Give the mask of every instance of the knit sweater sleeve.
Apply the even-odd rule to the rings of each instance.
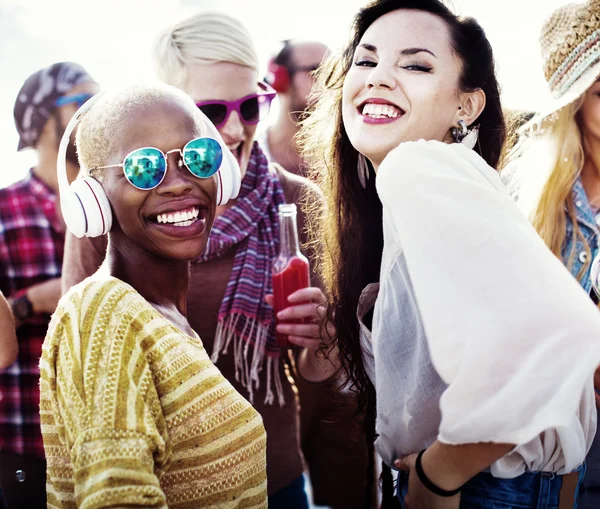
[[[158,477],[169,461],[167,428],[152,374],[148,351],[153,341],[153,310],[135,291],[115,279],[85,285],[85,290],[71,292],[62,299],[52,321],[44,346],[41,364],[41,402],[42,428],[48,461],[48,503],[61,489],[74,491],[77,506],[86,509],[122,507],[168,507]],[[65,476],[61,465],[70,464],[73,476]]]

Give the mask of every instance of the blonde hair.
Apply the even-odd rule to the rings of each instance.
[[[584,153],[581,131],[577,121],[577,114],[583,102],[583,97],[578,100],[555,113],[549,121],[536,125],[535,119],[521,131],[521,140],[508,158],[507,168],[503,171],[510,179],[509,188],[517,197],[520,207],[529,218],[540,236],[555,255],[562,259],[562,250],[567,234],[566,229],[567,213],[573,225],[573,230],[571,234],[572,247],[565,264],[571,270],[574,259],[577,239],[584,241],[588,261],[584,265],[578,275],[579,279],[585,274],[590,262],[591,250],[578,226],[576,210],[572,195],[572,188],[580,174],[584,163]]]
[[[222,13],[213,11],[199,13],[183,20],[164,30],[157,38],[154,49],[154,56],[159,78],[166,83],[185,90],[187,80],[187,67],[195,63],[218,62],[226,62],[245,66],[259,71],[259,59],[252,39],[249,32],[243,24],[237,19]]]
[[[152,108],[159,104],[166,102],[176,102],[189,110],[191,124],[195,123],[198,136],[208,135],[211,131],[209,121],[200,112],[190,97],[181,90],[163,83],[137,85],[112,89],[103,93],[95,99],[93,105],[82,117],[77,130],[76,139],[77,155],[83,175],[90,176],[102,181],[103,171],[94,171],[92,176],[91,169],[115,163],[112,159],[117,149],[117,140],[124,136],[127,125],[127,120],[135,110]]]

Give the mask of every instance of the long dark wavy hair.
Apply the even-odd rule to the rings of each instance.
[[[367,29],[381,16],[399,9],[412,9],[428,12],[440,17],[448,26],[453,50],[464,66],[458,83],[462,92],[469,92],[482,89],[486,96],[486,106],[476,122],[480,127],[477,151],[490,166],[497,167],[506,134],[492,49],[481,26],[473,18],[459,18],[440,0],[375,0],[360,11],[355,19],[349,43],[340,55],[333,55],[317,73],[314,91],[315,105],[303,121],[298,139],[312,176],[320,185],[327,202],[323,212],[309,214],[312,238],[321,254],[320,269],[330,296],[329,319],[335,324],[340,360],[359,399],[359,408],[365,410],[371,388],[364,368],[359,337],[359,325],[356,315],[359,298],[366,285],[378,281],[383,247],[382,206],[377,194],[373,176],[368,180],[366,189],[362,188],[357,175],[358,153],[351,144],[342,121],[342,88],[345,77],[352,65],[354,52]]]

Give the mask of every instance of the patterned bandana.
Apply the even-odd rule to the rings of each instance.
[[[44,126],[56,108],[55,103],[58,98],[65,95],[74,87],[81,83],[96,82],[79,64],[68,62],[61,62],[35,72],[26,80],[18,94],[14,109],[14,118],[16,127],[20,137],[18,150],[34,146],[38,140]]]
[[[206,249],[196,262],[201,263],[220,258],[236,246],[236,251],[231,274],[225,295],[220,307],[212,359],[215,363],[221,353],[225,354],[232,343],[236,369],[236,377],[248,391],[249,399],[253,402],[253,390],[260,387],[259,376],[266,358],[266,395],[265,404],[274,404],[273,383],[276,389],[279,405],[285,404],[279,368],[280,349],[276,342],[273,309],[263,301],[266,294],[272,293],[272,264],[278,253],[279,239],[278,205],[286,202],[283,189],[277,176],[269,170],[268,161],[259,146],[255,141],[236,204],[215,220]],[[249,345],[253,345],[253,352],[249,353]]]

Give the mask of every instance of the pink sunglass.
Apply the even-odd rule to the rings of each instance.
[[[223,101],[215,100],[196,103],[197,107],[203,112],[214,125],[218,129],[226,123],[232,111],[237,112],[242,122],[252,125],[256,124],[267,116],[269,112],[271,103],[276,95],[275,90],[265,83],[259,82],[258,85],[262,90],[257,93],[251,94],[235,101]]]

